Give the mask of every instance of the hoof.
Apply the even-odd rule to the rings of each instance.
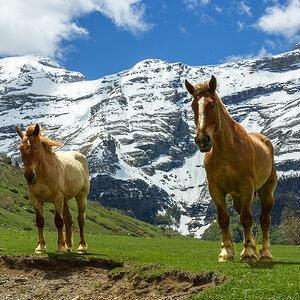
[[[64,247],[59,247],[56,251],[55,253],[58,254],[65,254],[71,251],[68,251],[68,249]]]
[[[35,253],[38,254],[43,254],[47,253],[47,250],[45,249],[41,250],[35,250]]]
[[[254,263],[258,262],[258,257],[254,254],[252,255],[243,255],[241,258],[241,262],[246,263]]]
[[[262,256],[260,258],[260,262],[272,262],[273,260],[273,258],[272,257]]]
[[[85,249],[80,249],[82,250],[78,250],[77,253],[80,254],[86,254],[87,252],[87,250]]]
[[[233,261],[234,260],[234,256],[229,256],[225,255],[227,256],[221,255],[219,255],[218,260],[220,262]]]
[[[87,245],[79,245],[79,247],[77,251],[78,254],[86,254],[87,252]]]
[[[220,262],[233,261],[234,259],[234,248],[232,247],[228,247],[226,248],[223,244],[222,246],[221,251],[218,257],[218,261]]]
[[[260,257],[261,255],[260,260],[262,262],[271,262],[273,259],[272,255],[270,251],[270,248],[262,248],[260,251]]]
[[[47,250],[45,246],[39,246],[35,249],[35,253],[38,254],[43,254],[47,253]]]

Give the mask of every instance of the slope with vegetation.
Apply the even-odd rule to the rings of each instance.
[[[23,172],[20,167],[11,165],[6,157],[4,160],[0,160],[0,228],[7,229],[15,229],[31,231],[35,229],[35,214],[30,202],[26,180],[23,176]],[[88,204],[86,212],[86,224],[85,231],[90,234],[111,235],[122,235],[148,237],[181,237],[180,235],[163,227],[159,227],[134,219],[115,209],[105,208],[99,205],[99,202],[88,200]],[[45,203],[44,207],[45,225],[45,229],[49,231],[56,231],[54,220],[54,205]],[[77,216],[77,207],[75,199],[69,200],[69,206],[73,219],[73,231],[78,231]]]

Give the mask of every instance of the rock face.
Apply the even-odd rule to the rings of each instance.
[[[274,144],[278,175],[283,178],[300,177],[299,161],[300,155],[300,49],[272,57],[235,62],[214,66],[191,67],[180,63],[170,63],[154,59],[142,61],[130,69],[114,75],[104,77],[94,81],[88,81],[80,73],[67,71],[48,58],[33,56],[0,59],[0,152],[4,152],[20,162],[18,150],[19,139],[15,132],[16,125],[24,130],[29,124],[40,123],[50,137],[60,140],[64,143],[64,150],[77,149],[87,156],[90,165],[91,185],[90,199],[100,200],[103,205],[125,210],[135,217],[152,223],[163,217],[172,221],[175,228],[186,234],[201,235],[209,220],[206,215],[211,201],[206,186],[206,179],[203,163],[204,155],[198,152],[193,140],[195,129],[190,97],[185,90],[183,82],[187,79],[194,84],[209,79],[212,73],[217,77],[219,95],[232,116],[248,131],[260,132],[268,136]]]

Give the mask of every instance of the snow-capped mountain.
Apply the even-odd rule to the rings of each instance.
[[[0,60],[0,151],[20,161],[18,146],[20,141],[15,132],[16,125],[25,130],[28,125],[38,123],[42,125],[49,136],[64,143],[63,150],[76,149],[87,155],[90,166],[91,184],[90,199],[99,200],[103,205],[125,210],[136,217],[146,221],[163,223],[172,220],[178,230],[185,234],[200,236],[207,226],[206,211],[211,200],[207,191],[205,171],[203,165],[204,155],[199,152],[194,144],[195,127],[191,107],[191,98],[185,90],[183,82],[186,78],[192,83],[198,83],[209,79],[213,73],[218,81],[218,94],[235,120],[241,123],[247,131],[261,132],[271,139],[275,148],[276,164],[279,177],[300,177],[300,49],[296,46],[293,51],[279,55],[260,59],[247,60],[219,65],[194,67],[178,63],[170,63],[154,59],[142,61],[128,70],[92,81],[87,81],[82,74],[66,70],[48,58],[35,56],[5,58]]]

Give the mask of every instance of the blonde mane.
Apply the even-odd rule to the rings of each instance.
[[[52,140],[45,135],[42,135],[41,133],[43,130],[43,128],[40,128],[40,132],[39,135],[40,141],[45,148],[50,151],[54,150],[51,148],[55,146],[58,147],[62,147],[63,145],[63,144],[57,141]],[[28,127],[25,133],[25,134],[29,139],[29,137],[34,135],[33,132],[35,128],[35,125],[32,125]]]

